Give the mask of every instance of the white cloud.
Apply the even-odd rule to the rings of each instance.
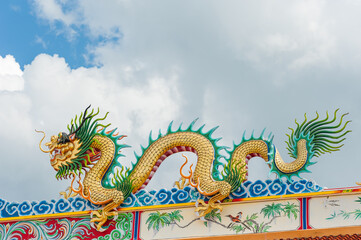
[[[290,36],[284,35],[277,33],[276,34],[272,34],[266,37],[265,40],[265,47],[264,45],[265,50],[267,50],[277,52],[285,52],[294,51],[296,48],[297,50],[298,45],[295,39],[291,39]]]
[[[8,55],[4,57],[4,58],[0,56],[0,91],[16,91],[23,90],[24,86],[24,81],[22,77],[23,73],[21,69],[20,70],[20,65],[16,62],[15,58],[11,55]]]
[[[71,12],[65,12],[63,11],[63,7],[68,2],[53,0],[37,0],[34,2],[37,12],[38,16],[45,19],[50,21],[51,22],[58,21],[62,22],[68,26],[75,23],[76,20],[75,15]]]
[[[7,140],[1,142],[5,145],[7,141],[12,141],[14,142],[21,141],[21,143],[29,146],[34,143],[32,135],[33,129],[30,113],[31,105],[31,101],[27,96],[22,93],[18,92],[11,93],[9,92],[0,94],[0,108],[1,112],[0,117],[0,138]]]
[[[40,115],[43,117],[54,111],[61,115],[60,109],[68,109],[65,111],[76,113],[80,111],[86,106],[90,104],[103,107],[111,111],[114,118],[121,121],[124,129],[131,131],[135,130],[143,134],[145,130],[149,131],[149,124],[153,122],[161,122],[170,121],[171,117],[176,117],[179,109],[182,104],[177,91],[177,71],[167,75],[152,73],[145,77],[143,84],[136,84],[130,85],[126,82],[133,81],[137,81],[128,72],[143,72],[147,70],[137,66],[130,66],[124,67],[124,73],[118,76],[104,68],[85,68],[71,69],[66,63],[64,59],[57,56],[50,56],[45,54],[41,54],[29,65],[25,66],[24,77],[28,82],[25,91],[36,106],[47,104],[48,108],[42,107]],[[50,118],[49,121],[58,121],[64,125],[64,119],[59,118],[55,119]],[[121,76],[128,76],[128,80],[125,81]]]

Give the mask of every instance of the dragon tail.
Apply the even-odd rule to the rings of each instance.
[[[351,121],[344,122],[343,119],[348,113],[346,113],[341,116],[339,121],[337,121],[337,113],[339,109],[335,110],[332,120],[326,111],[326,118],[319,120],[319,115],[316,111],[317,116],[313,119],[308,121],[305,113],[305,120],[300,124],[295,120],[297,126],[295,129],[289,128],[291,130],[291,134],[286,134],[288,137],[288,141],[286,141],[288,153],[291,157],[295,159],[293,162],[287,163],[282,160],[277,149],[274,160],[271,164],[271,172],[275,173],[280,177],[285,177],[290,180],[292,176],[297,175],[298,177],[301,172],[309,172],[307,167],[316,163],[317,162],[311,162],[312,157],[318,157],[325,153],[330,153],[334,151],[339,151],[343,144],[340,144],[346,139],[345,135],[352,131],[348,130],[345,130],[347,126]]]

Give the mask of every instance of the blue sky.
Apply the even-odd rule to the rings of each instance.
[[[92,66],[91,56],[88,55],[87,48],[89,44],[97,44],[105,40],[102,37],[90,38],[87,34],[87,30],[85,26],[72,26],[76,31],[75,36],[70,37],[64,25],[61,21],[55,21],[51,23],[37,16],[35,4],[31,1],[23,0],[5,0],[1,2],[0,13],[0,29],[2,36],[0,39],[0,55],[4,56],[11,53],[22,67],[27,64],[30,64],[35,57],[40,53],[45,53],[50,55],[57,54],[61,57],[67,59],[67,63],[73,68],[84,66]]]
[[[0,2],[0,146],[1,157],[0,198],[15,200],[56,198],[70,183],[66,181],[56,181],[47,156],[38,150],[39,136],[33,129],[45,130],[47,137],[66,130],[66,126],[72,118],[90,104],[104,112],[110,111],[109,122],[127,136],[126,143],[134,147],[123,152],[127,155],[121,164],[130,164],[134,159],[133,150],[139,152],[141,143],[145,146],[150,130],[166,129],[170,121],[189,123],[197,117],[210,128],[220,125],[214,136],[224,138],[220,144],[228,146],[240,140],[244,131],[259,133],[265,128],[275,135],[274,142],[284,159],[288,158],[285,142],[289,127],[294,127],[294,118],[302,120],[305,112],[310,117],[340,108],[342,112],[348,112],[352,131],[340,152],[320,156],[317,164],[310,167],[311,173],[301,175],[307,179],[313,179],[320,185],[328,187],[353,186],[360,178],[361,160],[357,153],[361,131],[361,67],[361,2],[352,0],[339,2],[321,1],[226,1],[187,1],[67,0],[5,0]],[[171,183],[178,172],[178,162],[172,161],[164,173],[155,174],[153,187],[170,187],[161,184]],[[254,179],[268,178],[268,166],[260,159],[252,159],[249,176]]]

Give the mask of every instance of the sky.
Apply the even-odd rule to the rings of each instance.
[[[102,113],[110,112],[107,121],[128,137],[123,140],[133,148],[124,150],[125,157],[120,164],[128,165],[135,160],[133,152],[140,152],[140,144],[146,145],[150,131],[166,130],[168,124],[174,119],[174,125],[187,124],[199,116],[198,127],[205,123],[207,130],[220,125],[214,136],[223,138],[219,144],[229,146],[240,141],[245,130],[250,135],[253,129],[257,135],[264,129],[274,134],[274,142],[284,159],[289,161],[285,142],[289,127],[295,127],[294,119],[303,120],[304,112],[312,119],[317,110],[322,116],[339,108],[352,122],[344,147],[339,152],[323,155],[317,159],[318,163],[308,169],[313,172],[300,175],[328,188],[354,186],[356,181],[361,181],[358,138],[361,134],[361,14],[361,1],[352,0],[338,1],[197,1],[59,0],[5,0],[0,3],[0,160],[0,198],[12,201],[54,199],[70,184],[69,180],[57,181],[48,156],[37,148],[41,137],[34,129],[43,130],[50,136],[66,130],[67,123],[90,104],[94,107],[99,107]],[[171,187],[171,183],[179,178],[179,167],[184,159],[172,156],[154,177],[150,188]],[[261,158],[250,161],[249,174],[251,179],[267,179],[268,167]]]

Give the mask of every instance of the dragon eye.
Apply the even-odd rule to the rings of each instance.
[[[65,143],[70,142],[68,134],[67,134],[63,132],[61,133],[59,133],[58,143],[64,144]]]

